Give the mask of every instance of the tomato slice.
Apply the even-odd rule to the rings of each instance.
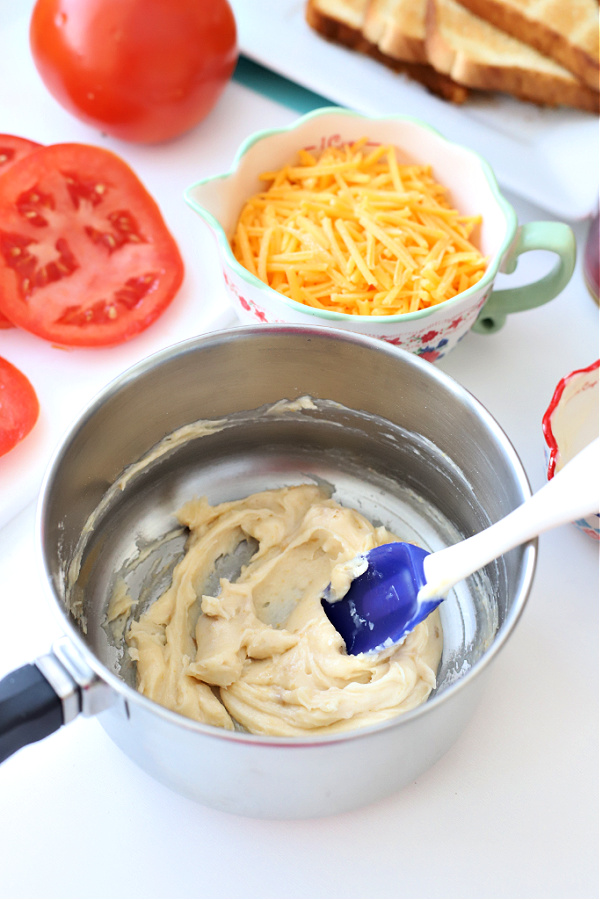
[[[40,144],[18,136],[6,134],[0,134],[0,175],[7,171],[12,165],[32,152],[40,147]],[[13,323],[0,311],[0,329],[5,329],[13,327]]]
[[[5,178],[0,178],[0,309],[14,324],[55,343],[68,346],[97,346],[117,344],[130,339],[152,324],[171,302],[183,279],[183,263],[176,243],[166,225],[156,203],[127,164],[113,152],[84,144],[56,144],[44,147],[15,163]]]
[[[8,452],[31,431],[37,420],[39,413],[39,403],[34,388],[24,374],[12,364],[0,356],[0,457]]]
[[[0,175],[7,171],[12,165],[28,155],[42,146],[38,143],[15,135],[5,134],[0,134]]]

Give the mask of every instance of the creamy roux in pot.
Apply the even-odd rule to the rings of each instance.
[[[398,539],[383,527],[375,527],[357,511],[340,506],[316,485],[308,484],[255,493],[247,498],[211,506],[205,498],[189,501],[177,515],[190,532],[186,553],[174,570],[171,586],[130,627],[125,636],[130,655],[137,663],[137,690],[159,703],[194,720],[229,729],[239,726],[255,734],[294,736],[323,734],[354,729],[387,720],[424,702],[433,689],[442,649],[442,632],[437,609],[399,645],[374,654],[347,655],[343,641],[326,616],[319,601],[327,585],[344,578],[344,563],[377,545]],[[222,579],[216,596],[201,593],[219,557],[231,553],[244,540],[256,541],[257,549],[235,582]],[[123,610],[124,597],[117,595],[108,616],[115,619]]]

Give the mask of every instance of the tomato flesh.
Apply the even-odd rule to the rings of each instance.
[[[237,34],[234,16],[227,0],[36,0],[30,24],[30,44],[34,62],[47,89],[62,106],[78,118],[124,140],[152,143],[168,140],[190,129],[204,118],[214,106],[231,76],[237,60]]]
[[[161,216],[158,206],[126,163],[108,150],[79,144],[57,144],[42,148],[14,165],[7,178],[0,178],[0,309],[14,324],[55,343],[70,346],[95,346],[115,344],[131,338],[154,322],[172,300],[183,279],[183,264],[176,244]]]
[[[12,364],[0,357],[0,456],[4,455],[18,443],[31,431],[37,420],[39,413],[39,403],[34,388],[24,374]]]
[[[39,143],[18,136],[7,134],[0,134],[0,176],[10,169],[11,166],[41,146]],[[13,327],[13,323],[0,311],[0,329],[7,329]]]

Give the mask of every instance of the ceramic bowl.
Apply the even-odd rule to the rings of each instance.
[[[549,480],[572,458],[599,435],[599,359],[587,367],[571,372],[558,383],[542,421],[543,431],[546,444],[547,476]],[[600,541],[600,517],[595,513],[575,523],[581,530],[595,539]]]
[[[305,115],[286,128],[261,131],[248,138],[240,147],[229,172],[197,182],[185,191],[186,202],[204,219],[216,237],[226,289],[238,317],[243,323],[320,324],[381,338],[434,362],[450,351],[471,328],[484,333],[494,333],[504,324],[507,314],[544,304],[560,293],[571,277],[575,259],[575,241],[570,227],[558,222],[518,224],[514,209],[502,195],[490,166],[476,152],[447,140],[424,122],[403,116],[372,117],[337,108],[324,108]],[[235,259],[229,243],[244,203],[265,186],[258,175],[294,161],[300,148],[313,150],[355,141],[366,135],[371,143],[391,143],[398,147],[404,159],[432,165],[434,177],[450,190],[450,201],[462,214],[483,216],[478,238],[480,248],[489,261],[483,277],[476,285],[435,307],[411,313],[382,316],[356,315],[313,309],[276,292],[249,272]],[[554,269],[537,283],[494,291],[497,273],[514,271],[519,254],[532,249],[552,250],[558,258]]]

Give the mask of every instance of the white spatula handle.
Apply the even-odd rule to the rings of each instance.
[[[444,597],[454,585],[509,550],[552,528],[600,511],[600,438],[597,438],[579,453],[542,488],[519,507],[505,517],[483,531],[459,543],[432,554],[424,559],[424,569],[426,584],[419,593],[419,600]]]

